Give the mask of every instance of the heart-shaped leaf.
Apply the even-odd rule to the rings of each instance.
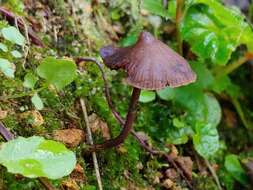
[[[72,82],[77,76],[77,70],[76,65],[72,60],[66,59],[56,59],[52,57],[46,57],[38,67],[37,70],[38,75],[43,78],[46,79],[48,83],[52,84],[59,90],[61,89]]]

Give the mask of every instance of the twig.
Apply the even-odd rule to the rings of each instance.
[[[7,141],[13,140],[15,137],[4,125],[1,121],[0,123],[0,133],[4,138]],[[45,188],[45,189],[50,190],[56,190],[58,189],[54,188],[50,181],[46,178],[42,177],[39,177],[38,179],[40,182]]]
[[[8,141],[14,139],[14,135],[4,126],[2,122],[0,122],[0,132],[2,136],[3,136],[6,141]]]
[[[188,179],[184,173],[184,170],[181,169],[181,165],[179,168],[177,164],[172,157],[165,153],[161,154],[166,158],[169,163],[173,166],[184,180],[189,188],[193,190],[193,187]]]
[[[43,186],[48,190],[56,190],[47,178],[42,177],[38,178],[38,179]]]
[[[168,0],[163,0],[163,7],[167,9],[168,7]]]
[[[83,114],[84,120],[85,120],[86,128],[88,136],[88,143],[91,145],[93,145],[93,140],[91,131],[89,125],[87,110],[85,104],[85,102],[83,98],[80,98],[80,102]],[[96,153],[97,152],[92,152],[93,163],[94,165],[96,176],[98,184],[99,190],[103,190],[101,178],[100,174],[99,169]]]
[[[168,162],[175,168],[180,175],[185,181],[190,189],[194,189],[193,188],[191,184],[183,172],[177,165],[171,157],[165,152],[158,150],[155,149],[147,145],[147,144],[132,128],[131,133],[137,140],[143,148],[151,154],[165,157]],[[76,61],[77,65],[78,64],[83,61],[90,61],[95,63],[99,68],[101,72],[104,83],[105,90],[105,94],[109,107],[111,110],[114,116],[119,123],[121,127],[123,127],[125,122],[125,121],[116,110],[113,105],[111,99],[110,93],[107,80],[104,72],[102,68],[102,66],[99,62],[99,61],[94,58],[84,57],[86,58],[78,58]]]
[[[212,167],[209,161],[205,159],[204,158],[205,164],[206,164],[214,179],[216,184],[217,184],[218,189],[221,190],[222,190],[222,187],[221,187],[219,179],[217,175],[216,174],[216,173]]]

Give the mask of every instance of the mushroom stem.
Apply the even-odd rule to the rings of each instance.
[[[107,141],[101,144],[97,144],[90,147],[90,151],[95,151],[103,149],[110,148],[120,145],[126,138],[130,132],[135,119],[136,113],[136,109],[138,101],[140,95],[141,89],[137,88],[134,88],[132,94],[131,100],[129,105],[128,112],[127,116],[126,121],[120,134],[115,138]]]

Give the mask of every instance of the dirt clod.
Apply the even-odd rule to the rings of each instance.
[[[53,137],[54,139],[63,143],[67,146],[70,147],[76,147],[84,140],[85,136],[83,131],[79,129],[64,129],[62,130],[55,130],[53,133]]]

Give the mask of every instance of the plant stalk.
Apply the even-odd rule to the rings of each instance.
[[[88,137],[87,141],[92,145],[93,145],[93,140],[91,131],[89,121],[86,107],[85,102],[86,101],[82,98],[80,98],[80,102],[83,113],[84,121],[85,119],[86,129]],[[99,190],[103,190],[103,187],[100,173],[99,168],[98,162],[96,154],[96,152],[92,152],[92,155],[94,167],[97,180],[98,184],[98,186]]]
[[[231,73],[239,67],[248,61],[252,59],[246,56],[244,56],[240,58],[232,63],[227,65],[227,66],[222,69],[218,69],[220,70],[216,73],[216,78],[218,78],[224,76],[225,76]]]
[[[181,40],[180,29],[180,25],[183,15],[184,0],[176,0],[176,36],[178,45],[177,49],[179,54],[182,55],[183,55],[182,38]]]

